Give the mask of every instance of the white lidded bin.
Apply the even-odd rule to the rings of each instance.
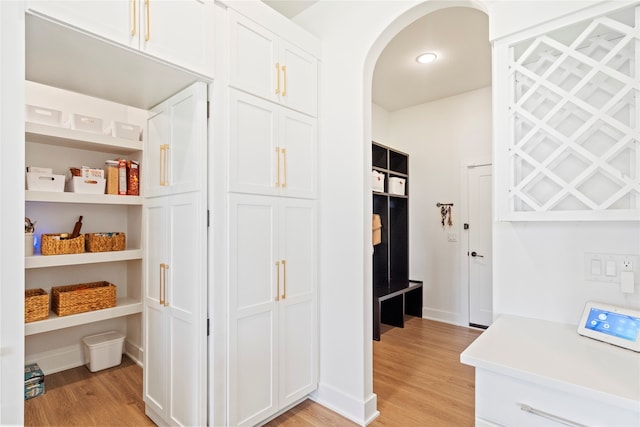
[[[116,331],[111,331],[85,337],[82,340],[84,348],[86,365],[91,372],[94,372],[119,365],[122,359],[124,339],[124,335]]]
[[[395,177],[391,177],[388,184],[389,188],[388,192],[391,194],[398,195],[405,195],[405,179],[403,178]]]
[[[384,192],[384,184],[385,176],[384,174],[374,170],[372,172],[372,190],[378,192]]]

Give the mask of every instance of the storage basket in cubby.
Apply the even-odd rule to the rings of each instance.
[[[85,234],[86,252],[93,252],[121,251],[126,249],[126,237],[125,233],[121,232],[114,233],[113,231],[108,233],[89,233]]]
[[[61,239],[59,234],[42,234],[40,243],[42,255],[79,254],[85,252],[85,240],[84,235],[79,235],[78,237],[71,239]]]
[[[116,305],[116,285],[110,283],[105,281],[86,283],[54,287],[51,289],[52,301],[52,310],[59,316],[63,316],[96,310],[113,307]]]
[[[47,319],[49,315],[49,294],[42,289],[27,289],[25,292],[25,323]]]

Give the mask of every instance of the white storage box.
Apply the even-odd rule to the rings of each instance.
[[[70,114],[70,128],[76,130],[95,133],[103,134],[103,123],[102,119],[88,116],[76,113]]]
[[[65,179],[64,175],[58,175],[49,173],[31,172],[26,172],[27,190],[55,192],[64,192]]]
[[[37,106],[30,105],[26,105],[26,121],[29,122],[42,124],[54,126],[61,126],[61,111],[56,110]]]
[[[113,121],[109,130],[108,134],[115,137],[131,140],[138,141],[140,140],[140,126],[132,124],[115,121]]]
[[[378,192],[384,192],[384,184],[385,176],[384,174],[374,170],[373,172],[372,170],[372,190]]]
[[[68,191],[78,193],[104,194],[105,192],[106,179],[102,178],[88,178],[73,176],[69,183]]]
[[[89,336],[82,338],[85,356],[85,363],[90,371],[94,372],[116,366],[120,364],[122,359],[124,340],[124,335],[115,331],[111,331],[103,333]]]
[[[405,195],[405,178],[391,177],[389,179],[389,191],[387,191],[391,194],[400,195]]]

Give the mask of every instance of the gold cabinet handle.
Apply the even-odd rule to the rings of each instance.
[[[276,68],[276,85],[275,94],[279,94],[280,92],[280,64],[278,63],[277,62],[275,66]]]
[[[279,301],[280,297],[279,298],[280,286],[280,262],[276,260],[275,264],[277,272],[276,288],[276,292],[275,301]]]
[[[286,284],[287,280],[286,265],[286,260],[282,260],[281,262],[283,267],[284,276],[283,281],[283,293],[281,297],[282,300],[286,299]]]
[[[146,24],[145,41],[149,42],[150,38],[150,0],[145,0],[146,20]]]
[[[137,32],[137,4],[136,0],[132,0],[132,8],[133,24],[131,34],[131,36],[135,36]]]
[[[276,187],[280,187],[280,151],[279,147],[275,147],[275,151],[277,156],[277,176],[275,184]]]
[[[283,158],[283,181],[281,185],[282,188],[285,188],[287,183],[287,161],[286,148],[282,148],[281,151]]]
[[[164,264],[162,263],[158,266],[160,266],[159,287],[159,303],[160,305],[164,305],[165,301],[164,300]]]
[[[160,145],[160,186],[169,186],[168,177],[168,156],[169,144]]]
[[[163,279],[164,287],[164,305],[165,307],[169,306],[169,303],[167,297],[167,270],[169,269],[169,265],[167,264],[163,264],[164,266],[164,281]]]
[[[286,96],[287,94],[287,80],[286,65],[284,65],[280,68],[282,68],[283,76],[283,83],[284,83],[282,92],[282,96]]]

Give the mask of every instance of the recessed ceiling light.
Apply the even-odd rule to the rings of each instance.
[[[417,62],[422,64],[426,64],[434,62],[437,58],[437,54],[429,52],[431,53],[424,53],[420,55],[416,58]]]

